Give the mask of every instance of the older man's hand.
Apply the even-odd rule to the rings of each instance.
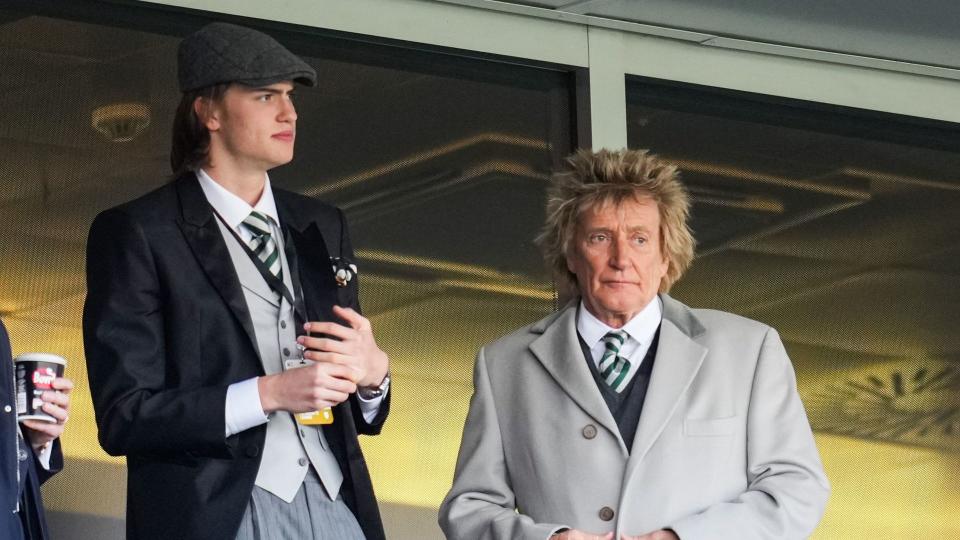
[[[679,537],[672,530],[659,530],[638,536],[626,535],[621,535],[621,540],[679,540]]]
[[[34,450],[38,452],[45,448],[50,442],[57,438],[63,433],[68,417],[70,399],[69,394],[75,385],[70,379],[60,377],[53,380],[52,390],[44,391],[42,395],[43,404],[42,410],[57,420],[53,423],[36,420],[26,420],[21,423],[26,428],[25,435]]]
[[[571,529],[555,534],[550,537],[550,540],[613,540],[614,536],[614,532],[609,532],[605,534],[596,534],[588,533],[574,529]]]

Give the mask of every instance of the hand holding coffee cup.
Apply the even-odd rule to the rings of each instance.
[[[69,401],[69,394],[73,387],[73,381],[62,377],[67,362],[57,355],[45,353],[23,353],[14,359],[15,367],[18,420],[25,426],[24,434],[35,450],[39,451],[63,433],[65,424],[68,419]]]

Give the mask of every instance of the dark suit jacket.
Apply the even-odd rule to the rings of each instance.
[[[0,452],[0,538],[16,538],[20,533],[19,516],[14,513],[18,503],[19,489],[17,473],[18,467],[16,406],[11,351],[8,336],[5,326],[0,320],[0,365],[7,373],[0,376],[0,442],[1,447]],[[48,537],[48,533],[41,496],[40,485],[62,468],[63,462],[59,438],[53,444],[49,470],[43,468],[37,460],[30,445],[26,445],[30,456],[27,462],[25,482],[26,505],[20,510],[28,514],[30,520],[40,525],[39,535],[34,534],[31,540],[40,540]]]
[[[190,173],[138,199],[99,214],[91,227],[87,249],[87,294],[83,325],[89,379],[102,447],[111,455],[127,455],[128,477],[127,530],[129,539],[234,539],[252,491],[265,438],[266,424],[225,438],[225,402],[228,385],[264,374],[250,317],[231,258],[215,218],[194,174]],[[331,307],[336,303],[358,308],[356,278],[344,290],[336,286],[327,251],[350,258],[354,257],[342,214],[337,208],[304,196],[274,188],[279,218],[295,248],[309,319],[332,320]],[[334,409],[335,423],[323,429],[344,473],[344,500],[355,514],[368,540],[385,538],[368,471],[356,435],[379,433],[390,404],[386,399],[372,425],[364,421],[354,397]]]

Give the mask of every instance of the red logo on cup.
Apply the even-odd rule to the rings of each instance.
[[[48,389],[51,388],[56,375],[55,371],[51,368],[47,367],[43,367],[35,371],[32,376],[32,380],[36,388]]]

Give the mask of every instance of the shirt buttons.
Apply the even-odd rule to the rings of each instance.
[[[280,321],[280,326],[283,330],[284,329],[287,327],[286,321]]]
[[[290,356],[290,352],[289,348],[283,348],[283,351],[282,351],[285,357],[289,357]]]
[[[304,429],[300,429],[299,432],[301,436],[302,437],[306,437],[306,433]]]
[[[615,514],[614,510],[609,507],[605,507],[601,508],[598,514],[601,520],[606,521],[611,521]]]
[[[308,462],[307,458],[303,457],[302,457],[298,459],[298,464],[305,467],[306,466]]]
[[[582,436],[587,439],[594,439],[597,434],[597,429],[595,425],[591,424],[588,424],[582,428]]]

